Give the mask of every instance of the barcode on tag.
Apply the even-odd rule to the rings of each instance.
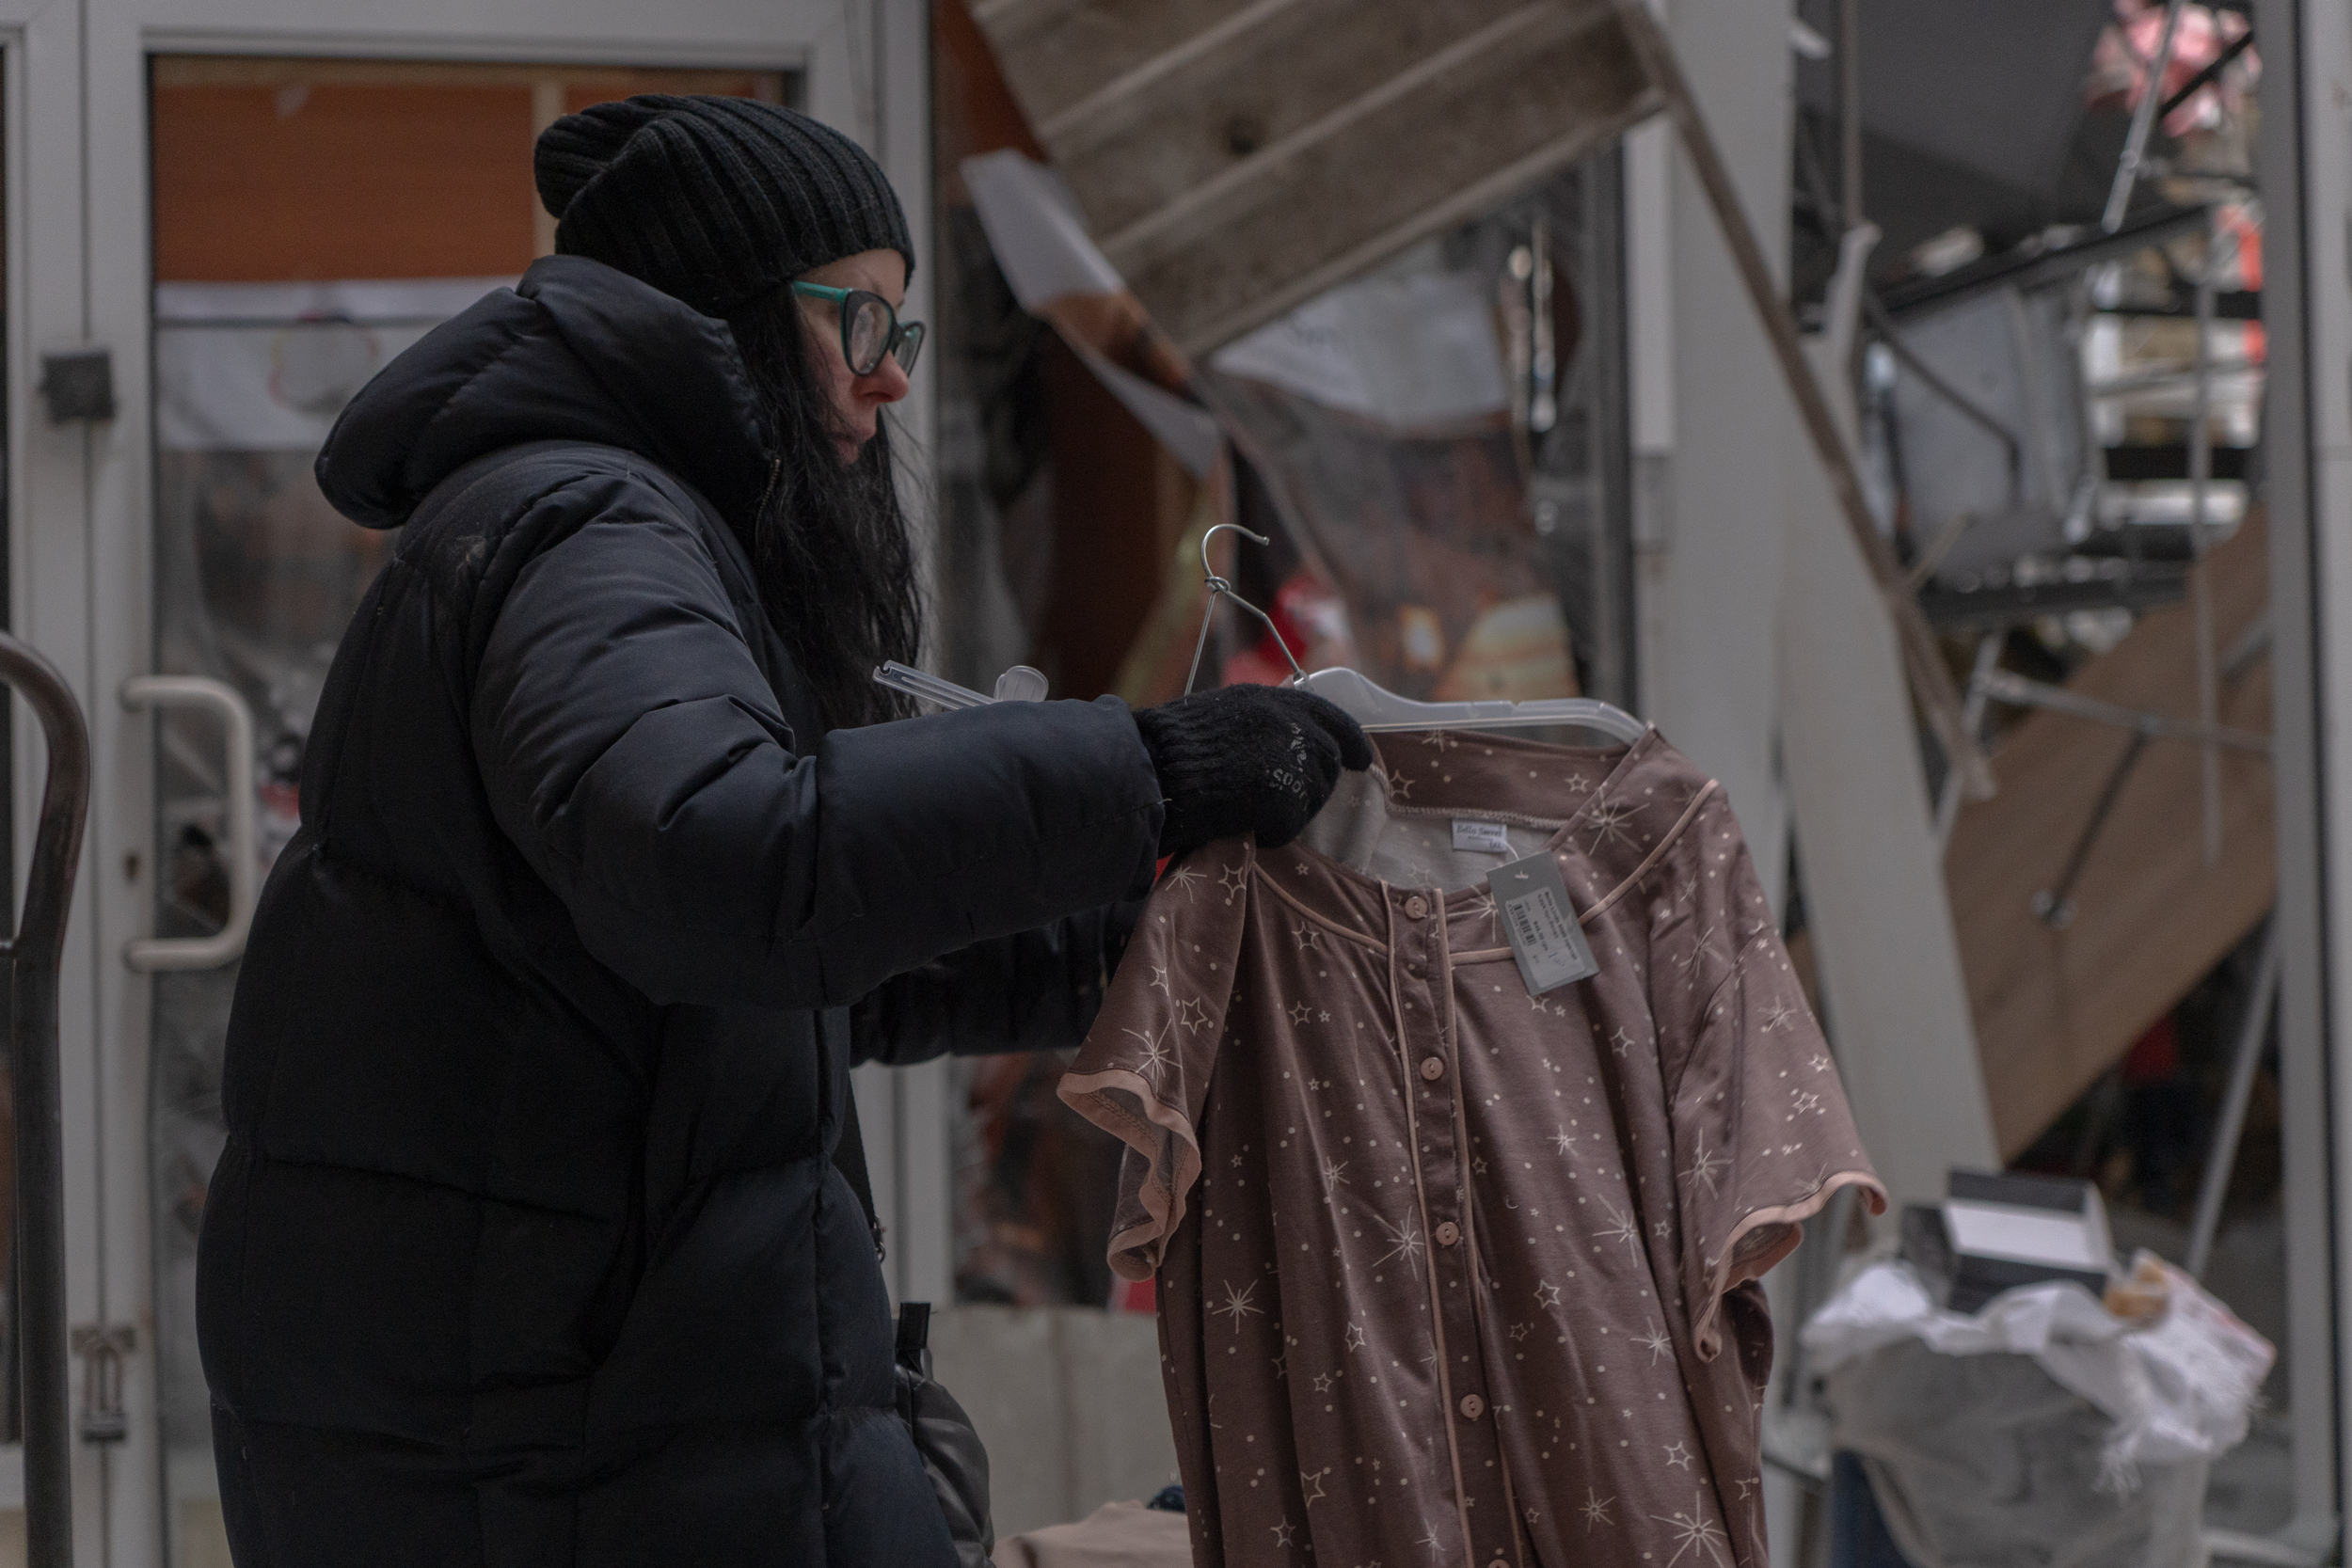
[[[1490,871],[1487,880],[1521,975],[1531,994],[1538,995],[1597,974],[1597,967],[1569,900],[1556,863],[1549,854],[1538,854]]]
[[[1504,823],[1455,818],[1452,821],[1454,850],[1506,854],[1512,853]]]

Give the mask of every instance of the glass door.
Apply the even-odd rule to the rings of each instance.
[[[194,1338],[195,1249],[208,1180],[224,1140],[219,1103],[220,1052],[238,964],[221,951],[249,911],[245,900],[300,822],[296,784],[317,695],[349,616],[396,541],[342,519],[318,492],[311,465],[341,407],[391,356],[551,248],[553,227],[533,196],[530,150],[539,129],[559,114],[639,91],[717,92],[784,102],[799,96],[792,73],[166,55],[151,62],[153,199],[153,644],[157,673],[200,679],[157,719],[154,782],[156,864],[149,1124],[156,1366],[167,1562],[196,1568],[228,1562],[211,1449],[209,1402]],[[224,757],[223,733],[250,755]]]

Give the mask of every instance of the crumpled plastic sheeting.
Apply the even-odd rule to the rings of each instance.
[[[2185,1275],[2167,1267],[2170,1302],[2159,1322],[2143,1329],[2115,1319],[2081,1286],[2056,1283],[2007,1292],[1972,1318],[1936,1310],[1915,1273],[1899,1262],[1866,1268],[1809,1322],[1801,1336],[1814,1368],[1827,1373],[1837,1443],[1861,1454],[1891,1532],[1916,1567],[2194,1568],[2204,1560],[2199,1526],[2208,1461],[2244,1438],[2253,1401],[2276,1352]]]

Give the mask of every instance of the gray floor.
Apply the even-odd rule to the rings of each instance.
[[[1029,1529],[1085,1518],[1106,1501],[1147,1499],[1178,1476],[1160,1370],[1157,1323],[1152,1315],[1112,1313],[1090,1307],[1022,1308],[961,1305],[934,1315],[931,1333],[935,1377],[961,1402],[989,1451],[993,1507],[999,1539]]]

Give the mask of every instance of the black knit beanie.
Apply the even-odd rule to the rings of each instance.
[[[879,163],[849,137],[792,109],[746,99],[713,96],[644,95],[598,104],[555,120],[538,138],[533,161],[537,192],[557,220],[556,250],[611,264],[709,315],[725,315],[814,267],[870,249],[897,249],[914,268],[912,245],[901,206]]]

